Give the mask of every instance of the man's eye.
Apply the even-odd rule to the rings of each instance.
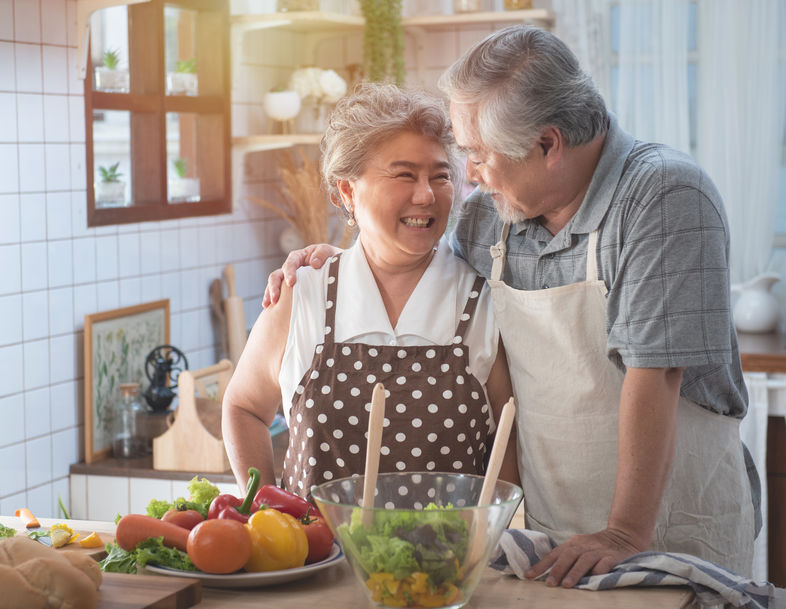
[[[409,172],[401,172],[403,173],[396,174],[396,178],[413,179],[414,179],[414,174],[413,174]]]

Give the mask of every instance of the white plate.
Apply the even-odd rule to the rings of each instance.
[[[338,545],[334,540],[330,555],[321,561],[298,568],[266,572],[244,572],[226,575],[210,574],[197,571],[185,571],[151,565],[146,565],[145,570],[156,574],[188,578],[199,579],[204,586],[224,588],[244,588],[268,586],[276,585],[303,578],[328,567],[338,563],[344,556]]]

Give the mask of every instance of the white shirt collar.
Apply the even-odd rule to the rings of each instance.
[[[399,318],[396,329],[392,328],[380,294],[359,240],[350,248],[345,251],[341,258],[337,301],[336,342],[350,341],[364,334],[385,334],[391,338],[415,335],[422,337],[434,344],[449,344],[454,335],[457,322],[454,312],[457,294],[457,275],[452,267],[456,262],[445,240],[441,238],[435,255],[412,293]]]

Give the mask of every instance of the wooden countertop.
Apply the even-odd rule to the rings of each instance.
[[[762,334],[745,333],[739,332],[738,341],[742,368],[746,372],[786,373],[786,335],[774,333]]]
[[[689,607],[693,598],[693,592],[687,587],[630,588],[597,592],[547,587],[543,582],[523,581],[511,576],[506,576],[488,568],[466,608],[520,609],[525,606],[540,609],[562,609],[567,606],[573,609],[683,609]],[[325,607],[348,609],[367,609],[371,606],[345,560],[338,564],[301,580],[271,587],[234,590],[202,587],[202,600],[195,609],[263,609],[267,608],[310,609]],[[47,527],[56,522],[67,522],[76,530],[87,530],[114,534],[115,523],[95,521],[66,521],[40,518],[42,526]],[[0,516],[0,523],[20,530],[22,521],[12,516]]]

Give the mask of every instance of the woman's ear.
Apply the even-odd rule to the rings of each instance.
[[[351,182],[348,180],[338,180],[337,183],[338,190],[341,198],[341,201],[346,210],[351,214],[353,209],[353,188]]]

